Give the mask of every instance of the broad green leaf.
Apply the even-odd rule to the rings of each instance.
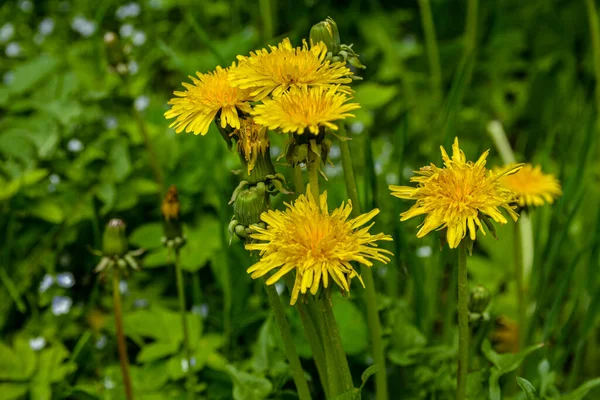
[[[49,199],[44,199],[34,204],[30,207],[29,212],[34,216],[44,220],[52,223],[57,224],[61,223],[64,219],[64,208],[55,202]]]
[[[222,245],[220,232],[223,228],[217,219],[206,214],[204,217],[200,219],[197,225],[184,227],[184,233],[187,238],[187,244],[181,249],[181,257],[182,269],[191,272],[195,272],[205,265],[216,252],[220,250]]]
[[[117,182],[120,182],[126,177],[130,174],[132,168],[131,163],[129,151],[127,143],[125,139],[115,140],[109,152],[109,159],[112,165],[113,169],[114,176]]]
[[[397,86],[379,84],[379,83],[370,82],[368,83],[362,83],[356,87],[355,100],[360,104],[362,108],[369,109],[375,109],[381,107],[392,100],[398,94],[398,90]]]
[[[161,243],[161,239],[163,236],[163,227],[161,223],[157,222],[153,222],[142,225],[135,229],[131,234],[129,238],[131,244],[137,246],[147,249],[152,249],[163,245]]]
[[[226,372],[230,377],[233,383],[233,400],[262,400],[268,397],[273,388],[272,383],[268,380],[262,377],[256,376],[249,373],[238,370],[232,365],[227,365]]]
[[[33,87],[45,77],[53,72],[58,67],[59,62],[55,57],[45,54],[43,54],[32,60],[22,64],[14,70],[14,80],[9,88],[11,95],[15,95],[23,93]]]
[[[9,199],[15,195],[19,190],[21,186],[21,180],[17,179],[7,182],[0,176],[0,200],[4,200]]]
[[[333,301],[333,309],[336,320],[338,323],[340,334],[344,348],[347,354],[352,355],[356,355],[365,351],[368,345],[368,334],[366,322],[364,316],[361,312],[351,300],[337,297]]]
[[[27,186],[28,185],[32,185],[37,183],[43,179],[48,175],[48,170],[46,169],[35,169],[27,171],[21,176],[21,180],[23,184],[23,185]]]
[[[525,393],[527,397],[527,400],[540,400],[539,396],[538,396],[536,391],[532,384],[527,380],[523,378],[519,377],[516,378],[518,386],[525,392]]]
[[[512,354],[497,354],[492,348],[489,340],[485,340],[482,346],[482,350],[488,360],[494,364],[502,375],[515,370],[530,353],[543,347],[544,343],[533,345],[518,353]]]
[[[137,357],[137,363],[145,363],[161,359],[174,354],[178,352],[179,348],[179,343],[171,342],[157,342],[145,345],[140,352]]]
[[[25,396],[30,386],[26,383],[15,383],[7,382],[1,383],[0,381],[0,391],[3,400],[16,400],[25,398]]]

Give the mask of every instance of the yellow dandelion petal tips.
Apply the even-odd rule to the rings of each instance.
[[[173,95],[178,96],[168,101],[172,108],[164,114],[167,119],[177,118],[169,127],[174,127],[177,133],[184,132],[204,135],[208,132],[209,126],[220,111],[221,124],[223,128],[230,126],[234,128],[240,128],[240,119],[238,115],[238,109],[247,113],[251,112],[250,101],[250,91],[230,86],[228,79],[229,69],[217,67],[215,71],[206,74],[196,73],[197,77],[190,76],[193,84],[185,83],[181,84],[186,88],[185,92],[175,91]]]
[[[510,204],[514,200],[514,196],[510,191],[499,184],[499,178],[504,175],[496,175],[485,167],[488,151],[484,152],[476,163],[467,160],[459,145],[457,137],[452,147],[453,153],[451,159],[442,146],[441,150],[445,168],[438,168],[433,164],[421,168],[410,181],[417,183],[416,187],[390,185],[391,195],[402,199],[415,200],[416,204],[407,211],[401,214],[401,222],[419,215],[426,215],[416,236],[421,238],[433,230],[447,228],[446,237],[450,248],[456,248],[467,233],[471,239],[475,240],[478,227],[485,234],[484,227],[480,218],[489,218],[504,225],[508,221],[501,212],[502,207],[516,221],[518,216]],[[509,174],[518,171],[521,165],[517,165],[502,174]]]
[[[305,40],[302,47],[294,48],[287,37],[277,46],[269,46],[271,50],[263,49],[251,52],[249,57],[238,56],[239,65],[231,70],[229,78],[232,85],[238,87],[251,90],[255,100],[262,100],[270,94],[277,96],[288,90],[290,87],[306,85],[315,86],[330,86],[351,83],[352,72],[343,62],[331,62],[325,59],[327,54],[327,46],[322,42],[309,47]],[[342,87],[340,91],[351,93],[350,87]]]
[[[285,133],[291,132],[302,134],[307,129],[312,133],[317,135],[321,126],[335,130],[339,128],[332,122],[354,116],[348,112],[361,107],[356,103],[346,103],[350,98],[344,94],[337,92],[336,88],[310,87],[292,87],[288,92],[272,99],[264,99],[262,104],[256,105],[253,111],[254,118],[256,122],[267,127],[272,130],[279,129]]]
[[[270,144],[268,136],[267,128],[257,124],[251,119],[242,120],[240,128],[236,132],[239,138],[237,144],[238,152],[244,155],[247,164],[248,174],[253,169],[256,164],[259,154],[263,154],[267,152]]]
[[[560,196],[562,193],[560,182],[552,175],[543,173],[540,166],[533,167],[531,164],[527,164],[514,174],[502,176],[499,180],[500,184],[514,193],[516,197],[518,205],[522,207],[531,206],[541,206],[547,203],[553,203],[554,199]],[[508,165],[502,169],[503,172],[506,168],[510,168],[514,165]]]
[[[352,209],[351,203],[344,204],[330,213],[327,208],[327,195],[325,191],[320,197],[318,206],[309,188],[306,195],[302,195],[292,204],[286,204],[287,208],[284,212],[269,210],[261,215],[261,219],[267,224],[267,228],[253,227],[254,233],[250,236],[259,243],[246,244],[246,249],[260,251],[260,261],[250,267],[247,271],[254,280],[272,271],[277,270],[267,281],[268,285],[275,283],[284,275],[295,269],[295,281],[291,297],[291,305],[295,304],[300,293],[304,294],[309,290],[314,296],[322,284],[326,289],[332,279],[344,292],[349,292],[351,279],[357,277],[362,280],[353,267],[352,262],[357,262],[370,267],[373,259],[387,264],[391,252],[377,247],[377,241],[392,241],[391,236],[380,233],[373,235],[368,232],[373,223],[365,226],[380,211],[376,209],[352,219],[348,219]]]

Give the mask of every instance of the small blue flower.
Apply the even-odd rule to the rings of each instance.
[[[135,308],[146,308],[149,306],[149,302],[148,300],[143,298],[139,298],[134,301],[133,306]]]
[[[204,319],[206,318],[209,312],[209,309],[208,304],[204,303],[205,304],[198,305],[194,305],[191,310],[193,314],[199,315]]]
[[[61,315],[68,314],[71,308],[73,303],[71,298],[66,296],[55,296],[52,300],[52,306],[51,304],[52,313],[57,316]]]
[[[64,272],[57,275],[56,279],[58,286],[65,288],[70,288],[74,286],[75,282],[75,280],[73,274],[69,272]]]
[[[38,351],[44,348],[46,344],[46,341],[44,337],[38,336],[40,337],[32,338],[29,341],[30,348],[35,351]]]
[[[107,342],[107,337],[104,335],[102,335],[96,340],[95,345],[96,349],[100,350],[104,348],[106,346]]]
[[[46,292],[53,284],[54,282],[54,277],[49,274],[45,274],[39,286],[39,291],[42,293]]]

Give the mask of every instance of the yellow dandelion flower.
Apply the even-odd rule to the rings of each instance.
[[[391,194],[396,197],[416,201],[415,205],[401,215],[401,222],[425,213],[425,218],[416,236],[421,238],[433,230],[447,229],[446,238],[450,248],[456,248],[468,232],[471,240],[475,240],[478,227],[485,235],[482,218],[486,224],[488,217],[499,223],[504,224],[508,221],[499,210],[503,208],[516,222],[518,216],[510,204],[514,199],[514,195],[498,183],[499,178],[518,171],[521,165],[516,165],[498,175],[485,168],[486,160],[489,150],[483,153],[477,162],[466,161],[465,153],[459,148],[458,137],[452,146],[453,154],[451,159],[443,147],[440,146],[445,168],[438,168],[433,163],[415,172],[419,175],[411,178],[411,182],[417,182],[417,187],[398,186],[390,185]]]
[[[392,241],[391,237],[381,233],[373,235],[368,232],[374,223],[364,226],[380,212],[376,209],[352,219],[348,219],[352,209],[351,203],[343,204],[329,214],[327,206],[327,192],[321,193],[318,206],[309,187],[306,195],[302,195],[292,204],[286,204],[286,212],[270,210],[261,215],[261,219],[267,224],[267,228],[253,227],[254,233],[250,236],[261,243],[251,243],[246,245],[246,249],[259,251],[261,259],[247,270],[253,279],[261,277],[273,270],[278,270],[266,281],[267,286],[273,284],[286,274],[295,269],[296,275],[291,297],[291,305],[295,304],[300,293],[304,294],[309,290],[314,296],[321,285],[327,289],[331,278],[344,292],[350,292],[350,279],[357,277],[364,284],[351,263],[356,262],[372,267],[371,259],[386,263],[390,261],[386,255],[393,254],[385,249],[377,248],[377,240]]]
[[[167,119],[178,118],[169,126],[175,128],[176,132],[180,134],[185,128],[185,132],[204,135],[208,132],[210,124],[220,111],[221,127],[224,128],[228,126],[235,128],[240,128],[240,121],[238,109],[248,114],[251,110],[250,101],[250,91],[230,86],[228,79],[229,69],[224,69],[217,65],[216,71],[205,74],[196,73],[197,77],[189,76],[193,83],[181,83],[187,89],[185,92],[175,91],[173,95],[178,96],[168,101],[172,108],[164,114]]]
[[[248,175],[256,164],[259,154],[264,154],[268,151],[270,142],[268,136],[267,128],[257,124],[251,119],[247,119],[242,121],[239,129],[232,134],[237,134],[238,138],[237,144],[238,152],[242,154],[247,162]]]
[[[263,100],[263,104],[256,105],[252,113],[256,122],[267,127],[272,130],[279,129],[285,133],[291,132],[302,134],[307,129],[317,136],[320,127],[326,127],[336,131],[339,127],[331,122],[355,116],[348,112],[361,107],[356,103],[346,103],[350,98],[344,94],[337,92],[336,88],[314,87],[309,88],[305,86],[300,88],[295,87],[278,97]]]
[[[263,49],[251,52],[249,57],[238,55],[239,65],[230,72],[229,79],[232,86],[252,90],[251,94],[256,101],[262,100],[269,95],[278,96],[286,91],[291,87],[307,85],[312,86],[330,86],[350,83],[352,73],[345,63],[337,62],[332,63],[326,59],[327,53],[327,47],[322,41],[309,47],[304,39],[302,47],[294,48],[289,39],[285,38],[278,46],[269,46],[271,50]],[[345,86],[340,88],[342,92],[351,93],[350,88]]]
[[[515,174],[503,176],[499,181],[501,185],[513,192],[516,196],[517,202],[520,207],[533,206],[541,206],[547,203],[553,203],[554,199],[562,194],[560,182],[552,175],[543,173],[540,166],[533,167],[531,164],[527,164]],[[511,164],[503,168],[502,170],[515,166]]]

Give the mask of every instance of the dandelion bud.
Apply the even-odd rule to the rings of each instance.
[[[255,223],[260,223],[260,215],[265,211],[269,209],[269,196],[266,190],[264,183],[259,183],[259,184],[248,189],[241,191],[237,196],[234,202],[234,217],[238,224],[247,227]]]
[[[128,251],[128,241],[126,235],[126,225],[121,219],[111,219],[107,225],[103,237],[103,252],[105,256],[110,257],[118,256],[119,257],[124,256]]]
[[[164,218],[163,222],[164,234],[167,240],[171,240],[182,237],[183,234],[182,229],[182,225],[180,219],[180,205],[176,186],[172,185],[169,189],[161,205],[161,211]]]
[[[123,50],[123,48],[116,34],[112,32],[107,32],[104,36],[104,42],[106,55],[108,63],[111,69],[116,71],[122,75],[127,73],[127,60]]]
[[[340,51],[340,38],[338,29],[337,25],[333,19],[327,16],[327,19],[316,24],[311,28],[310,33],[310,39],[312,43],[316,44],[322,41],[327,47],[328,51],[335,55]]]
[[[490,293],[485,287],[481,285],[477,285],[471,290],[469,299],[468,308],[471,313],[483,313],[489,304],[490,300]]]

